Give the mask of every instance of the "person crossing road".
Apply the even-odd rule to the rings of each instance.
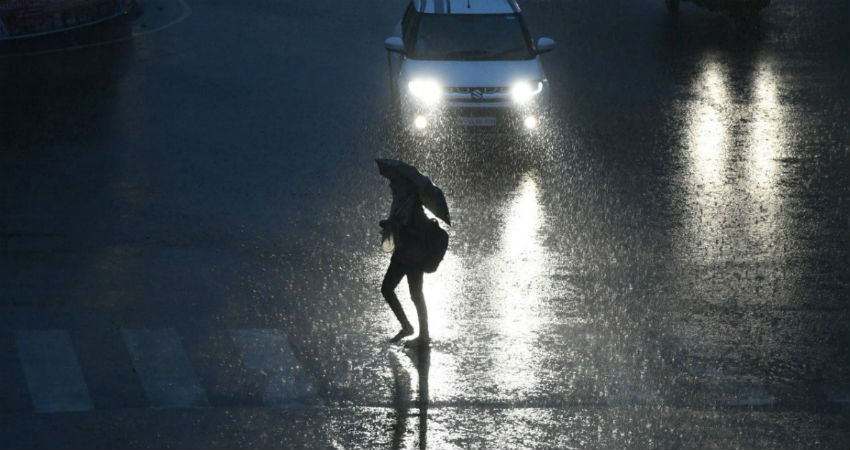
[[[405,343],[407,347],[426,346],[430,343],[427,312],[423,289],[424,273],[435,271],[445,252],[448,242],[448,236],[439,226],[436,221],[428,218],[423,208],[427,208],[446,223],[450,223],[448,208],[442,191],[414,167],[397,160],[379,159],[377,163],[381,174],[389,179],[392,199],[389,217],[380,222],[383,237],[382,248],[385,252],[392,252],[391,260],[382,283],[381,292],[402,328],[389,342],[397,342],[413,334],[413,329],[394,290],[406,275],[412,301],[416,308],[419,326],[419,337]]]

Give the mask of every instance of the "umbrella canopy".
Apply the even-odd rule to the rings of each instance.
[[[450,217],[448,208],[445,197],[441,189],[435,186],[428,177],[419,172],[416,168],[401,161],[390,159],[376,159],[380,174],[389,179],[409,182],[417,189],[417,193],[422,204],[426,208],[437,217],[450,225]]]

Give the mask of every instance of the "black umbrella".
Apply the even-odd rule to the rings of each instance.
[[[376,159],[380,174],[391,180],[404,180],[416,187],[419,198],[423,206],[433,213],[434,215],[450,225],[450,217],[448,208],[445,197],[441,189],[435,186],[429,178],[421,173],[416,168],[401,161],[390,159]]]

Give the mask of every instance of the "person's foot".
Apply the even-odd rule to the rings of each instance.
[[[389,342],[394,343],[399,341],[405,337],[409,336],[413,334],[413,328],[410,326],[406,326],[401,329],[396,335],[391,338]]]
[[[427,336],[420,336],[405,342],[404,345],[407,348],[427,348],[430,344],[430,338]]]

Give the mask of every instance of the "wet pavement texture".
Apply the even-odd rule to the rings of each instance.
[[[383,42],[406,5],[402,2],[335,4],[251,0],[235,3],[164,0],[138,1],[139,11],[114,23],[0,47],[0,447],[542,448],[707,448],[846,449],[850,444],[850,113],[850,8],[845,1],[775,1],[756,19],[733,18],[685,4],[672,18],[661,1],[541,1],[522,5],[533,32],[556,39],[556,51],[542,58],[552,86],[554,111],[537,136],[435,133],[417,139],[401,133],[392,116]],[[452,212],[449,251],[438,272],[424,278],[433,345],[422,355],[385,342],[398,328],[378,289],[389,258],[380,252],[378,222],[389,210],[389,189],[373,162],[374,157],[400,158],[417,166],[444,189]],[[397,290],[410,317],[416,317],[403,282]]]

